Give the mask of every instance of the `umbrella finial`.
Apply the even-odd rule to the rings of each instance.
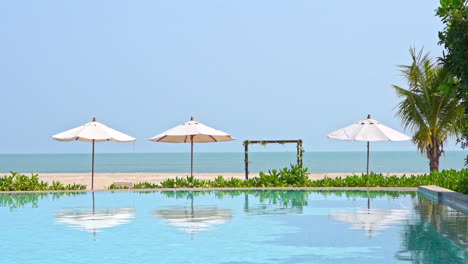
[[[371,115],[369,114],[368,113],[367,119],[371,119]]]
[[[194,117],[192,115],[190,121],[195,121]]]
[[[93,118],[93,122],[96,122],[96,118],[94,116]]]

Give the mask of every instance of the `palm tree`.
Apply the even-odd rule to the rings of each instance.
[[[413,141],[422,154],[426,154],[429,160],[430,171],[439,171],[439,158],[444,152],[444,144],[449,137],[455,137],[460,135],[465,125],[464,116],[464,108],[460,100],[456,95],[452,88],[457,80],[452,77],[447,69],[431,61],[428,53],[423,55],[423,49],[416,53],[415,49],[411,47],[410,52],[412,59],[412,65],[402,65],[398,66],[408,83],[408,90],[394,85],[397,95],[403,99],[397,106],[398,110],[396,115],[400,117],[404,126],[413,132]]]

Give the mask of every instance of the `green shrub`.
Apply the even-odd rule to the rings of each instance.
[[[461,178],[458,184],[458,186],[457,191],[465,194],[468,194],[468,177],[466,177],[462,179]]]
[[[114,184],[111,185],[107,188],[110,189],[129,189],[129,187],[127,186],[118,186]],[[134,187],[133,187],[133,188],[137,189]]]
[[[404,175],[400,177],[396,176],[386,176],[379,174],[372,173],[368,175],[364,174],[359,176],[357,175],[349,176],[344,178],[338,177],[334,179],[329,178],[325,178],[321,180],[310,181],[307,186],[316,187],[416,187],[424,185],[437,185],[441,187],[468,194],[467,186],[468,184],[468,169],[463,169],[459,171],[453,170],[446,170],[439,172],[433,172],[432,174],[416,175],[418,176],[412,175],[408,176]]]
[[[439,172],[435,172],[431,174],[403,176],[386,176],[374,173],[348,176],[348,177],[327,178],[311,181],[308,176],[308,169],[301,166],[292,165],[288,168],[284,168],[279,170],[272,170],[267,173],[260,172],[259,177],[255,177],[248,180],[243,180],[235,178],[226,179],[220,175],[213,180],[202,180],[196,179],[192,176],[180,177],[165,180],[159,184],[154,184],[146,182],[135,184],[134,189],[157,188],[234,188],[267,187],[417,187],[423,185],[437,185],[441,187],[468,194],[468,169],[464,169],[459,171],[453,170],[446,170]],[[109,189],[117,189],[117,187],[111,185]]]
[[[59,182],[54,182],[50,186],[47,182],[39,181],[38,174],[32,174],[31,177],[18,173],[10,171],[11,175],[6,175],[0,178],[0,191],[35,191],[58,190],[85,190],[87,185],[72,184],[74,185],[64,185]]]
[[[141,189],[156,188],[159,186],[156,184],[150,183],[148,182],[145,182],[141,183],[135,184],[133,188],[136,189]]]

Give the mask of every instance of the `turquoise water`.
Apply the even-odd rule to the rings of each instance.
[[[325,191],[316,192],[296,191],[216,191],[207,192],[172,191],[168,192],[122,192],[15,194],[0,194],[0,233],[2,237],[0,263],[114,263],[224,263],[360,263],[437,263],[466,264],[468,259],[468,216],[442,205],[436,204],[420,196],[415,192],[347,192]]]
[[[96,172],[150,172],[173,173],[185,173],[190,171],[190,153],[129,153],[125,154],[96,154]],[[0,154],[0,172],[16,171],[21,172],[90,172],[91,154]],[[304,164],[308,167],[310,172],[354,172],[358,173],[365,172],[366,166],[366,152],[305,152],[304,157]],[[378,172],[429,172],[428,160],[417,152],[373,152],[371,156],[371,171]],[[215,173],[220,172],[244,172],[244,153],[195,153],[195,172]],[[249,156],[251,172],[267,171],[272,169],[284,167],[296,162],[296,154],[289,152],[250,152]],[[462,169],[467,152],[447,152],[445,156],[441,157],[441,169]]]

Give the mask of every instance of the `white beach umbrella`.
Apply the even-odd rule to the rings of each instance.
[[[236,139],[226,133],[207,126],[194,120],[191,116],[191,120],[155,136],[149,139],[152,141],[156,142],[177,143],[191,143],[191,176],[193,176],[193,143],[205,143],[227,141],[235,140]]]
[[[95,142],[103,142],[107,141],[122,142],[132,142],[137,139],[110,128],[103,124],[96,121],[96,118],[93,118],[93,121],[80,126],[52,136],[54,140],[62,141],[66,142],[71,141],[75,141],[79,140],[81,141],[92,142],[92,182],[91,186],[94,190],[94,162]]]
[[[340,129],[330,133],[327,137],[340,140],[351,141],[367,141],[367,174],[369,173],[370,145],[370,141],[402,141],[409,140],[412,138],[404,134],[386,126],[375,120],[371,119],[371,115],[368,115],[368,119],[360,121],[354,124]]]

